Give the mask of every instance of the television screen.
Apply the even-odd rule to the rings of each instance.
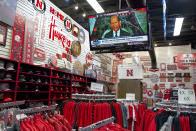
[[[115,12],[110,13],[98,14],[93,16],[89,16],[89,24],[90,44],[91,50],[104,50],[104,49],[109,52],[124,51],[146,51],[150,49],[150,45],[148,39],[148,28],[147,17],[146,8],[140,8],[142,9],[134,10],[126,10]]]
[[[17,0],[0,0],[0,21],[5,23],[11,26],[13,26],[16,12]]]

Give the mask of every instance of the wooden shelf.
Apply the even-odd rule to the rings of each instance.
[[[14,80],[0,80],[0,82],[17,82]]]
[[[18,91],[16,92],[23,93],[49,93],[49,91]]]
[[[13,90],[9,90],[11,91],[0,91],[2,93],[14,93],[16,91]]]
[[[14,70],[10,70],[4,69],[0,69],[0,71],[11,72],[17,73],[16,72],[18,71]]]
[[[49,84],[39,83],[29,82],[19,81],[19,83],[31,84],[42,85],[51,85]]]
[[[33,87],[37,85],[40,86],[45,86],[47,91],[32,91],[31,88],[27,90],[22,90],[23,88],[19,90],[0,91],[0,93],[10,93],[14,94],[12,96],[13,101],[17,101],[18,95],[28,95],[31,93],[39,93],[40,98],[33,98],[31,99],[36,99],[43,98],[39,100],[25,100],[28,102],[44,101],[48,101],[49,106],[50,104],[49,100],[65,100],[71,98],[73,90],[72,89],[72,88],[76,89],[82,93],[89,93],[86,90],[88,84],[97,80],[94,78],[89,77],[71,73],[55,69],[44,67],[37,65],[33,65],[28,63],[22,62],[17,61],[3,58],[0,57],[0,60],[3,60],[7,62],[13,62],[16,70],[14,70],[0,69],[0,71],[5,72],[9,72],[15,75],[16,80],[0,80],[1,84],[3,82],[11,83],[10,84],[14,85],[12,89],[20,89],[18,88],[22,86],[22,84],[29,86],[33,86]],[[19,81],[18,79],[21,74],[25,75],[27,77],[37,77],[41,79],[47,79],[48,84],[35,82],[23,81]],[[67,94],[71,97],[67,98],[59,99],[60,98],[54,99],[52,99],[52,93]],[[53,84],[53,80],[62,80],[62,83],[65,84],[70,84],[68,85],[61,85]],[[51,87],[52,89],[53,87],[66,88],[69,90],[63,91],[61,90],[51,91]],[[35,70],[39,70],[40,72],[31,73],[25,72],[30,69]],[[81,86],[75,86],[71,87],[74,82],[77,82],[81,84]],[[59,76],[61,76],[65,75],[65,78],[59,77],[53,77],[58,73]],[[43,75],[45,74],[41,72],[43,71],[45,72],[49,75]],[[66,79],[69,77],[71,79]],[[85,79],[83,80],[81,82],[81,79]],[[69,83],[64,83],[67,82]],[[47,99],[42,99],[45,98]]]
[[[60,80],[71,81],[68,79],[56,77],[52,77],[54,79],[58,79]]]
[[[50,78],[50,76],[48,76],[37,74],[30,73],[24,72],[20,72],[20,74],[24,74],[36,76],[45,77]]]

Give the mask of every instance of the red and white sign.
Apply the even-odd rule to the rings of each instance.
[[[119,79],[143,79],[143,70],[142,65],[119,65],[118,68],[118,75]]]
[[[46,54],[44,50],[37,48],[35,48],[34,55],[34,57],[40,59],[41,60],[45,60],[46,58]]]
[[[46,9],[46,5],[44,1],[45,0],[32,0],[33,6],[34,4],[34,9],[40,12],[40,13],[44,13]]]
[[[150,56],[141,56],[140,59],[140,61],[151,61],[151,60]]]
[[[91,66],[93,63],[93,59],[91,53],[87,53],[86,56],[86,62],[88,66]]]
[[[16,12],[16,14],[14,24],[13,30],[12,41],[11,54],[10,58],[14,60],[18,60],[21,61],[22,59],[22,55],[24,40],[25,24],[25,22],[26,20],[24,15],[22,15],[23,13]]]
[[[33,20],[31,19],[27,19],[26,21],[25,36],[24,42],[25,40],[24,48],[23,61],[27,63],[33,64],[33,60],[34,48],[34,41],[33,43],[34,37],[34,30],[35,24]]]
[[[182,68],[185,67],[186,68],[187,67],[191,67],[192,66],[196,67],[196,53],[188,53],[186,54],[178,54],[177,59],[178,63],[178,67]]]

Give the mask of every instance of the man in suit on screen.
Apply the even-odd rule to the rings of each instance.
[[[106,33],[105,31],[104,38],[106,38],[118,37],[123,36],[129,36],[131,35],[127,32],[121,29],[121,22],[119,18],[117,17],[119,16],[114,15],[116,16],[111,16],[110,21],[110,26],[112,30],[108,30]]]

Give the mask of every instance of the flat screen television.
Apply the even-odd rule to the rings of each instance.
[[[0,0],[0,22],[2,22],[10,26],[13,26],[14,24],[15,17],[16,11],[17,1],[19,0]]]
[[[130,10],[125,10],[109,13],[98,14],[91,16],[89,16],[89,28],[90,42],[90,46],[91,50],[104,51],[112,53],[113,52],[135,51],[148,51],[151,47],[149,42],[148,29],[147,15],[146,8],[142,8],[140,9],[134,10],[128,9]]]

